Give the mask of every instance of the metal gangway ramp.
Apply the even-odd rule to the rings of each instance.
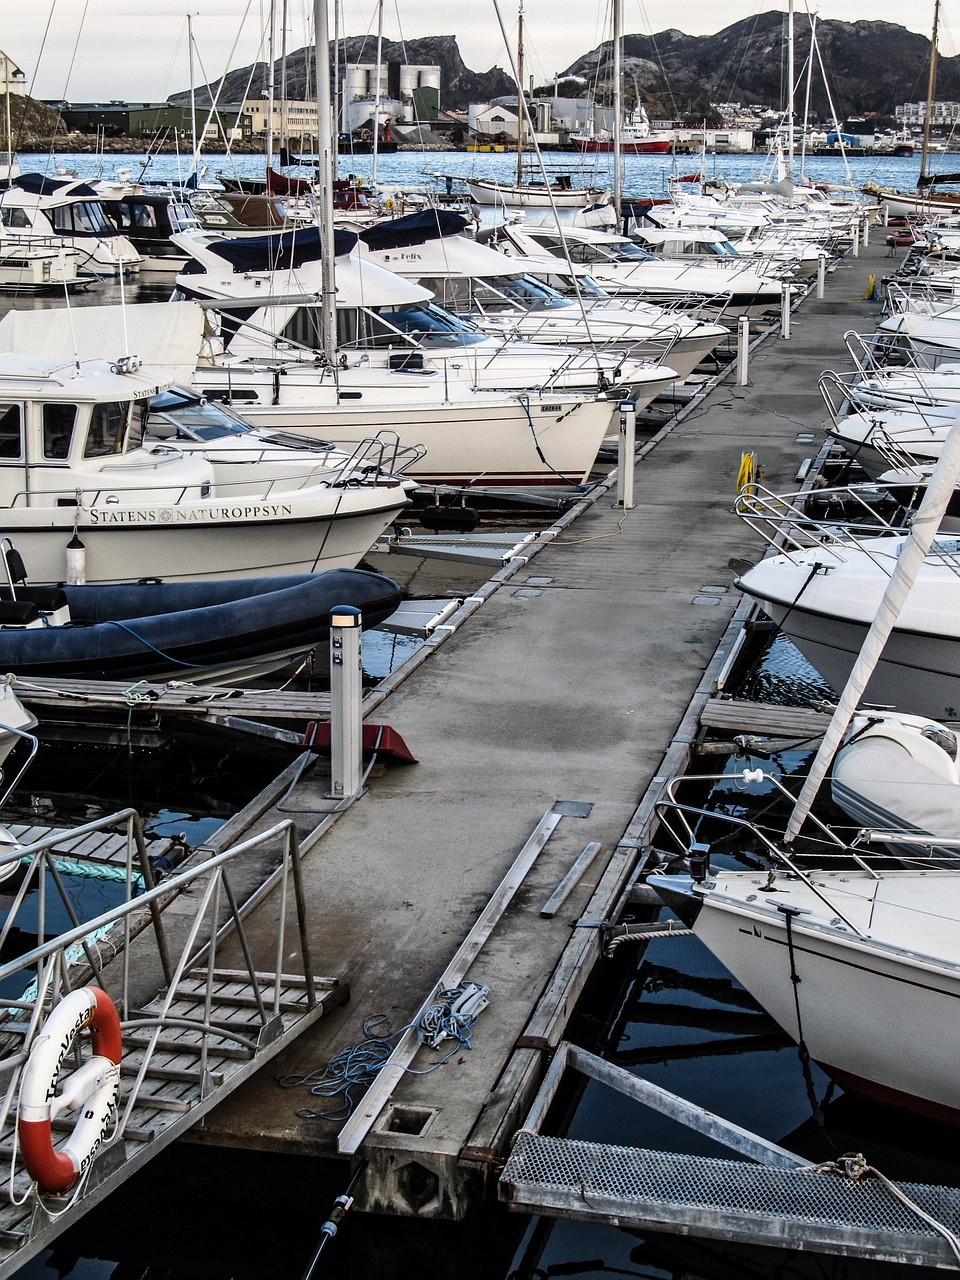
[[[960,1188],[890,1181],[860,1157],[848,1155],[818,1166],[569,1042],[561,1042],[500,1176],[500,1198],[516,1211],[757,1245],[863,1258],[960,1271]],[[608,1085],[734,1150],[746,1159],[726,1159],[554,1137],[538,1131],[568,1067]]]
[[[0,1277],[12,1276],[23,1264],[193,1124],[326,1011],[349,997],[346,984],[312,975],[296,831],[289,819],[210,857],[196,849],[189,864],[155,885],[139,816],[131,809],[74,829],[78,837],[106,830],[124,833],[127,853],[125,870],[115,892],[123,901],[89,921],[78,920],[54,852],[62,831],[0,858],[0,891],[13,897],[0,931],[0,955],[19,927],[37,933],[41,945],[0,966]],[[17,1124],[24,1067],[50,1013],[70,993],[88,985],[108,993],[119,1015],[122,1040],[119,1099],[110,1109],[107,1128],[75,1186],[59,1195],[43,1194],[25,1169]],[[276,888],[277,928],[265,956],[246,934],[237,883],[250,883],[251,869],[274,868],[268,882]],[[92,1065],[89,1035],[77,1034],[59,1073],[61,1085]],[[77,1111],[57,1112],[54,1106],[50,1135],[58,1151],[76,1123]],[[65,910],[74,927],[45,942],[54,913]],[[292,953],[297,973],[282,972]]]

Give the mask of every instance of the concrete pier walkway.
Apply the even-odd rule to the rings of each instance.
[[[381,703],[374,718],[400,731],[419,763],[390,766],[312,847],[303,865],[314,922],[314,971],[341,974],[350,981],[352,1001],[309,1030],[278,1059],[278,1072],[305,1076],[363,1038],[365,1020],[381,1015],[395,1031],[413,1018],[540,820],[560,800],[564,813],[468,973],[490,987],[490,1001],[473,1030],[472,1045],[431,1074],[405,1074],[360,1148],[370,1165],[358,1193],[366,1209],[457,1218],[484,1187],[587,972],[550,980],[558,966],[570,968],[570,939],[581,939],[580,961],[596,959],[596,930],[579,923],[599,882],[612,900],[624,884],[636,851],[619,844],[659,767],[739,600],[728,560],[760,556],[763,547],[731,512],[742,452],[755,451],[767,486],[792,489],[801,461],[818,453],[824,410],[816,382],[823,369],[848,367],[843,332],[873,330],[880,306],[864,298],[870,277],[893,267],[877,227],[872,246],[831,273],[822,302],[811,295],[794,314],[790,340],[773,335],[752,353],[749,386],[736,387],[732,374],[636,465],[634,510],[622,511],[610,489],[500,587]],[[191,1133],[189,1140],[270,1151],[336,1155],[339,1123],[296,1114],[339,1106],[299,1088],[281,1089],[272,1071],[253,1078]],[[539,910],[589,842],[601,849],[557,915],[544,919]],[[250,924],[268,949],[277,907],[267,900]],[[296,792],[285,808],[328,805],[317,787]],[[420,1047],[412,1066],[420,1072],[438,1060],[436,1050]],[[307,832],[323,815],[298,813],[298,824]],[[388,555],[374,566],[390,574],[396,567]]]

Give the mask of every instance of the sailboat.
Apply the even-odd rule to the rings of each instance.
[[[545,178],[530,180],[525,174],[523,157],[526,110],[523,89],[523,6],[521,0],[518,19],[518,48],[516,68],[517,94],[517,159],[515,180],[512,184],[493,179],[466,178],[465,182],[472,200],[482,206],[562,209],[581,208],[609,202],[609,190],[592,187],[578,187],[573,185],[571,174],[558,173],[549,184]]]
[[[935,95],[940,11],[940,0],[934,0],[934,13],[929,64],[928,85],[920,166],[916,193],[904,192],[880,187],[875,184],[864,184],[863,193],[876,197],[886,208],[888,215],[901,216],[933,215],[960,212],[960,195],[947,193],[933,195],[930,191],[937,181],[960,181],[960,174],[946,174],[935,177],[927,174],[927,161],[930,149],[930,133],[932,117],[932,108]]]

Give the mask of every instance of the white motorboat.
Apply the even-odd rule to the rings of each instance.
[[[737,587],[753,598],[834,688],[842,688],[859,652],[905,542],[903,533],[857,539],[825,533],[815,546],[792,546],[787,552],[768,557],[736,579]],[[872,703],[951,721],[960,714],[960,539],[943,535],[935,541],[920,570],[864,694]]]
[[[531,274],[559,266],[555,258],[526,259],[508,256],[462,233],[468,224],[464,217],[444,211],[429,210],[358,231],[360,253],[383,267],[430,289],[444,309],[469,319],[484,332],[550,346],[624,356],[640,360],[662,360],[682,381],[728,334],[724,327],[650,305],[641,311],[618,305],[618,300],[586,296],[575,302]],[[631,385],[639,409],[648,402],[649,384]],[[625,369],[622,379],[626,383],[630,376]]]
[[[900,469],[933,464],[940,455],[944,442],[956,416],[956,407],[928,406],[921,410],[907,408],[861,410],[835,419],[827,429],[827,435],[842,446],[871,478],[878,479],[894,467]]]
[[[614,386],[644,405],[678,379],[672,367],[655,368],[650,361],[620,349],[544,347],[511,333],[492,336],[432,303],[432,279],[407,279],[390,264],[355,257],[355,234],[337,233],[337,356],[345,385],[355,375],[366,386],[377,369],[387,375],[398,368],[420,372],[436,371],[478,390],[599,390]],[[176,243],[193,255],[188,269],[177,278],[177,296],[243,305],[242,321],[225,320],[222,330],[226,356],[290,361],[298,358],[313,365],[322,346],[320,297],[321,287],[321,240],[315,227],[281,236],[231,241],[210,232],[175,236]],[[249,302],[260,292],[264,302],[251,313]]]
[[[76,287],[82,282],[77,269],[78,255],[76,251],[66,247],[52,237],[42,236],[9,237],[0,222],[0,292],[10,292],[15,294],[58,292]]]
[[[216,465],[201,456],[189,456],[174,444],[149,443],[144,439],[150,400],[167,384],[130,357],[112,361],[0,355],[0,509],[5,530],[15,541],[38,581],[86,580],[93,583],[125,582],[136,576],[171,580],[263,576],[355,566],[379,535],[408,503],[404,480],[363,471],[362,459],[334,473],[321,462],[311,480],[299,472],[252,471],[245,480],[217,477]]]
[[[591,276],[613,295],[639,295],[654,299],[689,294],[723,299],[721,304],[737,311],[763,310],[781,304],[784,281],[777,277],[759,274],[748,265],[737,266],[664,261],[646,252],[625,236],[578,226],[539,226],[525,223],[511,224],[503,229],[502,246],[505,252],[534,256],[546,254],[587,267]]]
[[[108,217],[97,191],[87,183],[74,179],[55,179],[36,174],[24,174],[0,191],[0,216],[4,229],[4,239],[12,243],[20,239],[31,241],[43,237],[76,254],[76,269],[81,276],[92,277],[127,275],[139,271],[142,259],[133,246]]]
[[[648,882],[748,992],[841,1085],[888,1102],[956,1122],[960,1121],[960,1078],[956,1070],[960,1038],[955,1002],[960,996],[960,877],[952,870],[927,867],[877,872],[856,865],[798,875],[788,867],[768,872],[711,870],[701,882],[686,876],[653,875]]]

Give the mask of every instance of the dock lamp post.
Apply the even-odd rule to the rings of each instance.
[[[361,785],[362,741],[361,699],[362,687],[361,658],[361,611],[354,607],[337,605],[331,611],[330,648],[331,692],[331,797],[347,799],[357,794]]]

